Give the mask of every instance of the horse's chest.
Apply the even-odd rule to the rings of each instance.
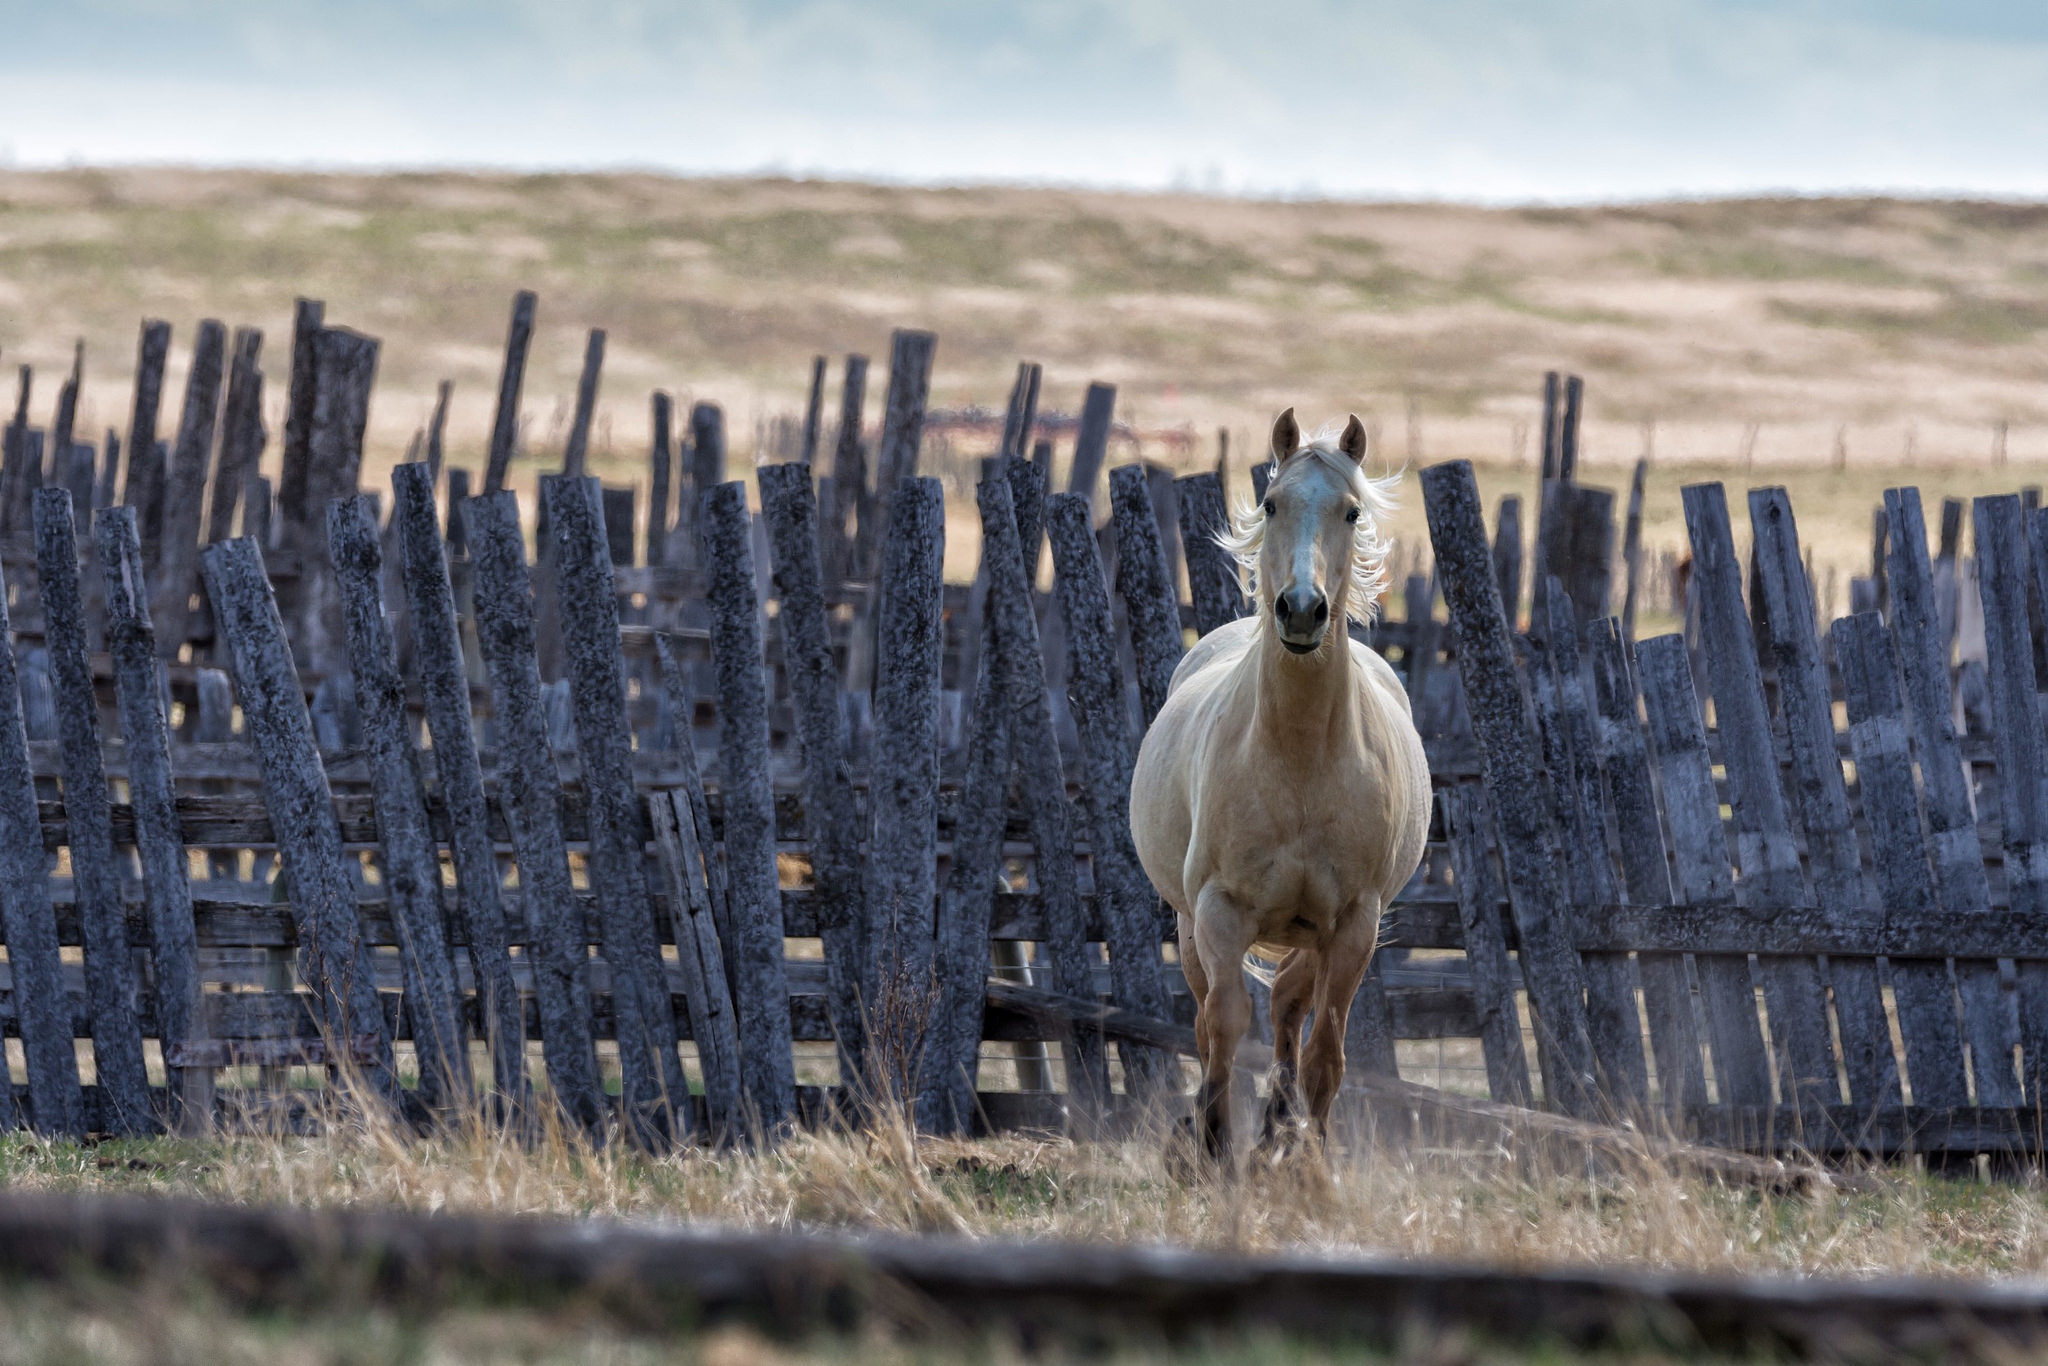
[[[1331,779],[1316,784],[1256,782],[1257,800],[1225,801],[1204,816],[1214,872],[1235,895],[1261,912],[1300,916],[1323,925],[1375,884],[1385,830],[1375,839],[1375,811],[1384,807],[1384,799],[1361,774],[1346,781]],[[1237,790],[1250,798],[1252,785]]]

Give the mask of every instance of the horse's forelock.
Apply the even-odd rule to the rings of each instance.
[[[1355,526],[1347,614],[1364,626],[1375,618],[1388,581],[1386,562],[1392,547],[1381,533],[1381,525],[1397,508],[1401,471],[1373,477],[1339,448],[1342,427],[1326,423],[1286,462],[1290,467],[1303,456],[1340,477],[1360,503],[1361,515]],[[1237,560],[1253,598],[1257,597],[1257,563],[1264,541],[1266,522],[1259,504],[1238,500],[1231,509],[1229,528],[1217,535],[1217,542]],[[1272,477],[1276,482],[1283,472],[1276,460]]]

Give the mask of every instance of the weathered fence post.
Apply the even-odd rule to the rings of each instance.
[[[1092,1003],[1095,994],[1078,887],[1063,764],[1052,722],[1044,667],[1008,480],[998,473],[980,480],[976,493],[983,524],[984,562],[990,575],[989,612],[995,617],[996,665],[1006,705],[1011,709],[1012,746],[1030,826],[1047,943],[1057,991]],[[1077,1022],[1067,1043],[1068,1089],[1085,1125],[1109,1095],[1101,1033]]]
[[[295,301],[293,339],[288,380],[288,403],[281,444],[282,462],[278,487],[276,512],[284,525],[296,528],[306,520],[311,436],[316,399],[317,377],[316,341],[324,321],[324,305],[318,301],[301,298]],[[151,548],[153,531],[145,516],[142,530],[145,552]],[[131,468],[141,452],[131,440]],[[132,495],[133,476],[131,471],[131,504],[137,502]]]
[[[95,516],[94,536],[104,584],[105,634],[117,687],[120,724],[150,934],[158,1033],[167,1058],[180,1047],[208,1037],[189,880],[189,866],[176,807],[163,691],[133,508],[104,508]],[[166,1064],[166,1080],[173,1099],[172,1114],[180,1132],[202,1131],[212,1121],[213,1071],[207,1066],[174,1067]],[[224,674],[218,676],[223,692],[228,685]]]
[[[169,323],[147,318],[140,326],[134,392],[127,441],[129,465],[123,497],[124,504],[140,509],[160,497],[160,489],[153,496],[149,488],[152,478],[161,481],[161,466],[152,469],[149,454],[154,451],[164,374],[171,334]],[[145,528],[145,544],[153,543],[153,529]]]
[[[857,548],[866,545],[871,533],[860,529],[873,519],[872,494],[868,485],[866,450],[862,435],[864,397],[868,359],[862,355],[847,355],[845,362],[841,408],[832,469],[833,505],[829,513],[831,540],[826,549],[824,568],[830,582],[837,584],[853,576],[858,567]]]
[[[711,614],[712,652],[718,682],[725,850],[731,915],[737,935],[732,954],[739,976],[731,985],[738,1011],[746,1101],[770,1139],[795,1119],[793,1057],[770,774],[767,708],[762,668],[764,650],[745,486],[735,480],[705,492],[698,513],[704,561],[711,576],[706,595]]]
[[[1635,647],[1638,671],[1672,844],[1677,890],[1686,905],[1728,905],[1735,901],[1730,859],[1686,642],[1674,633],[1644,641]],[[1756,1005],[1756,994],[1747,957],[1700,955],[1695,960],[1721,1105],[1752,1108],[1769,1106],[1771,1096],[1769,1068]]]
[[[1873,613],[1837,620],[1830,629],[1845,690],[1855,764],[1872,835],[1872,852],[1886,919],[1930,915],[1937,906],[1921,829],[1904,707],[1899,692],[1897,658],[1881,618]],[[1891,959],[1890,967],[1914,1104],[1924,1108],[1956,1108],[1969,1103],[1955,995],[1950,986],[1948,964],[1940,959]],[[1885,1096],[1886,1103],[1899,1103],[1899,1097]]]
[[[804,790],[815,906],[826,959],[832,1018],[837,1037],[842,1075],[849,1082],[858,1075],[864,1049],[862,997],[868,923],[863,899],[857,810],[847,762],[840,689],[823,595],[820,524],[809,464],[784,464],[762,467],[757,477],[773,555],[784,658],[804,760]]]
[[[671,395],[657,389],[651,396],[650,498],[645,545],[645,563],[651,567],[667,563],[668,514],[671,503],[672,440],[671,434],[673,407]]]
[[[1116,388],[1112,385],[1096,382],[1089,385],[1085,394],[1066,491],[1089,499],[1092,510],[1095,490],[1107,452],[1107,444],[1113,428]]]
[[[1454,461],[1428,467],[1421,475],[1431,539],[1475,733],[1479,739],[1487,788],[1495,807],[1510,895],[1520,939],[1522,964],[1539,1026],[1539,1045],[1557,1061],[1548,1071],[1559,1093],[1552,1100],[1571,1113],[1592,1113],[1598,1103],[1578,959],[1570,938],[1561,882],[1558,832],[1541,799],[1534,726],[1518,680],[1470,462]]]
[[[63,488],[43,488],[34,495],[33,520],[39,588],[61,743],[64,803],[75,898],[80,924],[102,1129],[119,1134],[146,1134],[157,1127],[150,1103],[123,900],[115,859],[97,706],[87,645],[71,495]]]
[[[2018,496],[1975,498],[1972,508],[1979,589],[1983,610],[1989,698],[1999,778],[1999,812],[2009,898],[2013,912],[2031,916],[2048,914],[2048,771],[2038,707],[2031,637],[2027,622],[2028,555],[2024,509]],[[2025,1093],[2038,1104],[2048,1083],[2048,962],[2023,960],[2018,964],[2019,1014]]]
[[[1250,612],[1236,559],[1217,540],[1230,529],[1221,480],[1213,471],[1183,476],[1176,481],[1180,515],[1179,524],[1197,632],[1203,635]]]
[[[873,528],[863,516],[856,553],[864,577],[872,577],[880,567],[879,556],[899,481],[916,473],[936,340],[930,332],[900,329],[892,334],[891,366],[881,438],[877,454]]]
[[[606,344],[606,332],[599,328],[591,328],[587,335],[585,355],[579,380],[575,405],[563,455],[563,474],[579,478],[585,471],[587,446],[601,374]]]
[[[871,829],[865,902],[871,923],[870,1049],[896,1049],[900,1056],[871,1058],[872,1080],[899,1088],[893,1094],[907,1102],[922,1089],[915,1068],[934,1014],[933,945],[937,850],[937,715],[942,639],[943,496],[938,479],[917,477],[895,488],[884,545],[877,628],[878,647],[875,692],[876,743],[871,782]]]
[[[1890,527],[1887,552],[1891,602],[1890,626],[1895,639],[1919,769],[1935,884],[1941,907],[1951,912],[1984,912],[1990,908],[1990,891],[1965,762],[1954,729],[1954,703],[1948,667],[1949,641],[1942,623],[1942,605],[1927,551],[1927,538],[1916,488],[1887,489],[1884,496]],[[1979,1106],[2005,1108],[2022,1102],[2012,1062],[2019,1038],[2002,991],[1996,962],[1967,960],[1954,963]],[[1962,506],[1950,499],[1943,509],[1942,537],[1951,590]]]
[[[236,507],[247,481],[259,468],[265,434],[262,422],[263,374],[256,364],[263,334],[251,327],[237,330],[221,424],[220,454],[210,500],[205,541],[209,544],[230,538]]]
[[[567,683],[588,810],[591,885],[596,897],[604,958],[610,972],[627,1133],[647,1147],[677,1136],[676,1126],[688,1124],[688,1088],[677,1051],[677,1032],[646,881],[640,809],[631,771],[632,739],[627,717],[615,578],[601,522],[598,485],[594,479],[550,475],[541,480],[568,672]]]
[[[485,472],[484,494],[493,494],[503,488],[518,436],[518,413],[525,366],[534,326],[537,300],[533,292],[521,289],[514,297]]]
[[[355,877],[344,849],[328,783],[314,739],[312,723],[258,548],[249,538],[218,543],[201,554],[207,589],[220,633],[226,641],[246,732],[261,769],[264,795],[314,993],[315,1018],[327,1036],[361,1066],[375,1095],[397,1100],[390,1041],[377,992],[373,965],[358,922]]]
[[[510,944],[473,725],[460,632],[428,467],[418,463],[392,469],[393,507],[402,552],[408,616],[441,798],[446,812],[461,909],[493,1068],[493,1085],[510,1111],[517,1112],[528,1099],[523,1008],[511,969]]]
[[[547,739],[547,723],[541,699],[532,593],[515,495],[504,491],[468,501],[465,512],[475,568],[474,611],[479,646],[489,674],[498,733],[501,797],[518,863],[530,966],[540,1013],[549,1087],[574,1123],[593,1128],[602,1123],[606,1107],[592,1035],[589,934],[573,884],[562,830],[560,778]],[[621,1048],[622,1069],[630,1056],[636,1069],[645,1066],[645,1053]],[[636,1074],[627,1094],[659,1089]]]
[[[405,705],[405,685],[397,670],[381,592],[381,559],[375,515],[367,497],[359,495],[329,504],[329,548],[342,597],[356,704],[362,721],[374,797],[385,897],[401,951],[408,1013],[428,1104],[447,1110],[467,1102],[471,1082],[467,1035],[447,936],[440,861],[420,787]]]
[[[1142,715],[1148,727],[1165,701],[1173,673],[1184,651],[1177,591],[1170,572],[1142,466],[1124,465],[1111,470],[1110,477],[1117,557],[1117,590],[1124,599],[1137,666]]]
[[[1829,921],[1842,926],[1875,924],[1878,919],[1866,885],[1836,744],[1829,682],[1815,627],[1815,608],[1800,556],[1795,521],[1783,488],[1752,489],[1749,496],[1757,568],[1767,608],[1766,629],[1775,657],[1795,790],[1807,845],[1807,861],[1817,904]],[[1903,1102],[1875,960],[1850,957],[1829,960],[1837,1024],[1852,1101],[1866,1113]]]
[[[159,645],[174,653],[185,643],[190,615],[190,602],[195,586],[194,560],[200,536],[200,519],[217,425],[227,337],[222,323],[209,319],[200,323],[187,380],[182,415],[172,452],[164,510],[157,582],[158,601],[152,611],[163,632]]]
[[[300,550],[298,619],[302,630],[297,641],[309,665],[322,672],[342,672],[344,657],[338,591],[332,579],[326,542],[325,506],[334,499],[356,492],[370,395],[379,348],[377,340],[338,328],[322,327],[314,337],[315,369],[314,397],[301,521],[286,528]],[[160,646],[174,650],[179,642],[165,642]]]
[[[1117,651],[1108,589],[1092,531],[1089,502],[1083,494],[1053,496],[1047,508],[1047,527],[1053,550],[1058,598],[1072,662],[1069,695],[1084,758],[1083,808],[1089,819],[1089,840],[1098,908],[1109,953],[1113,994],[1119,1006],[1158,1019],[1170,1017],[1160,955],[1162,920],[1160,901],[1138,862],[1130,831],[1129,800],[1133,754],[1127,731],[1128,706],[1123,673]],[[1156,1093],[1175,1071],[1172,1058],[1126,1044],[1121,1046],[1129,1092],[1140,1095]]]
[[[1459,911],[1490,1093],[1497,1102],[1526,1106],[1530,1103],[1531,1089],[1517,1003],[1514,968],[1508,955],[1500,917],[1501,893],[1492,860],[1493,827],[1481,787],[1466,783],[1448,786],[1439,794],[1452,851]]]

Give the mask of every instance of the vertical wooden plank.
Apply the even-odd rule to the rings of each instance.
[[[804,761],[804,791],[814,895],[826,960],[832,1016],[838,1038],[841,1074],[849,1082],[857,1076],[862,1052],[861,990],[866,943],[858,816],[847,759],[839,680],[831,649],[831,631],[824,604],[817,500],[807,463],[764,466],[756,476],[771,543],[784,659]]]
[[[151,934],[151,961],[160,1042],[167,1045],[195,1042],[207,1036],[187,858],[176,808],[162,681],[148,606],[135,513],[132,508],[106,508],[96,514],[94,530],[104,586],[106,640],[115,679],[136,846],[142,870],[146,914]],[[213,1078],[211,1068],[166,1069],[174,1121],[183,1132],[198,1131],[211,1121]]]
[[[1549,1074],[1558,1079],[1558,1094],[1550,1101],[1573,1113],[1592,1113],[1597,1107],[1592,1051],[1588,1037],[1581,973],[1564,900],[1558,830],[1541,799],[1533,721],[1518,680],[1470,462],[1453,460],[1427,468],[1421,476],[1432,543],[1474,730],[1480,744],[1487,789],[1494,803],[1524,972],[1538,1024],[1538,1040],[1557,1060]]]
[[[1052,721],[1045,674],[1008,481],[999,475],[981,480],[976,493],[983,526],[984,564],[990,576],[989,608],[1000,644],[995,664],[1011,714],[1012,746],[1034,846],[1034,866],[1044,911],[1046,940],[1057,991],[1091,1000],[1095,997],[1078,888],[1063,765]],[[1067,1044],[1068,1090],[1084,1121],[1093,1114],[1109,1091],[1101,1034],[1084,1026],[1076,1028]]]
[[[657,389],[651,396],[650,498],[646,537],[646,562],[650,567],[666,564],[669,509],[672,503],[671,476],[673,461],[671,429],[673,409],[671,395]]]
[[[1610,616],[1592,624],[1587,632],[1597,702],[1600,760],[1615,825],[1625,895],[1634,904],[1668,904],[1672,899],[1669,868],[1638,707],[1636,686],[1619,622]],[[1667,1108],[1678,1111],[1707,1104],[1704,1063],[1683,956],[1643,951],[1636,957],[1660,1091]]]
[[[397,465],[392,471],[393,509],[401,549],[408,618],[442,804],[446,810],[460,906],[492,1061],[493,1086],[505,1103],[517,1110],[528,1099],[523,1008],[511,969],[510,942],[476,745],[460,632],[435,505],[431,474],[423,463]]]
[[[277,513],[285,525],[297,527],[306,521],[313,421],[317,395],[317,338],[324,321],[324,305],[319,301],[301,298],[295,301],[293,339],[289,376],[287,413],[282,438],[282,467],[277,492]],[[146,552],[151,544],[152,529],[145,518],[142,530]],[[143,450],[131,439],[131,463]],[[133,478],[131,474],[131,506],[138,502],[132,495]]]
[[[1147,727],[1164,703],[1174,671],[1184,652],[1177,591],[1171,578],[1142,466],[1127,465],[1111,470],[1110,479],[1117,554],[1116,588],[1124,601],[1137,667],[1141,709]]]
[[[592,328],[588,333],[585,352],[571,424],[566,439],[563,460],[563,474],[578,478],[585,473],[588,442],[606,346],[606,332],[599,328]]]
[[[31,1123],[41,1134],[82,1136],[89,1126],[80,1085],[53,905],[51,900],[17,664],[5,593],[0,591],[0,920],[4,926],[18,1022],[26,1060]]]
[[[1913,746],[1917,755],[1934,882],[1941,907],[1951,912],[1982,911],[1990,907],[1990,893],[1967,770],[1954,729],[1954,702],[1948,669],[1949,639],[1943,620],[1942,600],[1930,561],[1917,488],[1886,489],[1888,579],[1891,601],[1890,625],[1897,647]],[[1977,1105],[2004,1108],[2022,1103],[2012,1061],[2019,1039],[2000,984],[1997,963],[1961,960],[1954,965],[1971,1059]],[[1960,535],[1962,504],[1954,499],[1945,501],[1941,535],[1952,589],[1955,547]]]
[[[1576,481],[1576,465],[1579,454],[1584,385],[1582,377],[1571,373],[1565,377],[1563,407],[1558,421],[1557,476],[1561,483],[1569,485]]]
[[[940,574],[943,556],[943,496],[937,479],[919,478],[897,486],[886,536],[877,621],[877,664],[874,706],[877,740],[871,779],[871,826],[865,901],[873,920],[871,1009],[920,1034],[927,1028],[933,961],[937,804],[937,711],[942,638]],[[917,1076],[893,1077],[906,1100],[921,1090]],[[888,1067],[913,1063],[904,1058],[883,1060]]]
[[[137,457],[155,446],[163,380],[171,334],[170,324],[161,320],[145,319],[140,328],[130,423],[126,444],[130,453],[130,465],[123,500],[127,506],[138,507],[150,501],[147,490],[138,483]],[[139,470],[146,481],[149,473],[145,460]]]
[[[751,531],[744,484],[734,481],[707,491],[699,511],[704,561],[711,573],[707,594],[719,704],[725,856],[738,977],[731,985],[738,1010],[746,1100],[765,1131],[772,1136],[795,1117],[792,1047],[769,762],[767,707],[762,672],[763,650]]]
[[[1677,892],[1687,905],[1724,905],[1735,901],[1730,859],[1685,639],[1674,633],[1638,643],[1637,666],[1671,842]],[[1738,956],[1699,956],[1695,963],[1722,1105],[1766,1107],[1771,1101],[1771,1083],[1749,962]]]
[[[183,645],[190,617],[190,600],[196,586],[194,558],[200,537],[200,520],[216,432],[225,359],[226,333],[222,323],[208,318],[200,323],[185,389],[183,411],[172,452],[164,509],[154,618],[161,627],[160,646],[174,653]]]
[[[267,553],[273,548],[273,504],[271,484],[268,478],[256,474],[247,481],[244,492],[244,507],[242,517],[242,534],[255,539],[260,549]]]
[[[995,612],[985,611],[981,617],[971,733],[952,846],[952,864],[935,935],[940,997],[940,1023],[935,1033],[933,1065],[927,1068],[928,1093],[919,1099],[919,1126],[941,1134],[962,1134],[971,1131],[976,1107],[975,1082],[991,956],[989,933],[995,891],[1002,880],[1000,857],[1012,763],[1011,707],[1007,703],[997,657],[1003,646]],[[991,575],[990,545],[984,540],[978,582],[985,595]]]
[[[475,564],[475,621],[480,649],[489,675],[498,734],[500,792],[517,859],[527,930],[528,956],[540,1012],[549,1087],[572,1121],[590,1128],[601,1124],[606,1108],[591,1027],[589,931],[575,892],[561,825],[559,776],[550,746],[540,686],[532,593],[515,496],[508,490],[468,501],[465,508]],[[647,1063],[644,1051],[621,1049],[622,1065],[629,1055],[638,1069]],[[658,1089],[637,1075],[628,1095]]]
[[[110,425],[106,428],[102,446],[99,473],[93,496],[93,508],[116,506],[118,484],[121,468],[120,458],[122,447],[120,436]]]
[[[646,883],[640,812],[631,771],[632,739],[627,717],[615,578],[606,547],[595,479],[548,476],[541,481],[552,542],[549,548],[568,667],[566,679],[590,821],[590,881],[597,903],[604,961],[609,966],[622,1075],[621,1099],[629,1135],[645,1146],[674,1136],[688,1093],[675,1044],[677,1033]]]
[[[814,467],[818,456],[828,364],[827,359],[823,354],[814,357],[811,384],[807,403],[802,438],[801,463]]]
[[[872,518],[866,447],[862,438],[864,398],[868,361],[865,356],[848,355],[845,360],[841,407],[832,468],[834,502],[829,519],[833,530],[832,554],[827,557],[825,568],[829,580],[836,583],[851,577],[857,566],[852,559],[856,544],[865,544],[866,533],[859,529]]]
[[[1503,899],[1492,861],[1493,828],[1482,788],[1474,784],[1454,784],[1443,789],[1440,795],[1450,840],[1458,904],[1490,1093],[1497,1102],[1525,1106],[1531,1103],[1531,1087],[1521,1028],[1514,969],[1508,955],[1499,909]]]
[[[1057,594],[1071,660],[1068,693],[1086,772],[1083,793],[1096,895],[1105,929],[1113,995],[1119,1006],[1158,1019],[1170,1017],[1160,949],[1167,918],[1160,900],[1140,866],[1130,831],[1129,798],[1134,754],[1128,733],[1128,702],[1115,634],[1108,587],[1094,539],[1089,502],[1082,494],[1063,494],[1049,500],[1047,525],[1053,553]],[[1177,1069],[1169,1058],[1155,1052],[1123,1046],[1127,1092],[1155,1095]]]
[[[208,544],[230,538],[236,506],[249,477],[258,470],[264,439],[261,410],[263,377],[257,363],[262,334],[254,328],[238,328],[229,373],[227,392],[223,409],[219,464],[213,483],[205,539]]]
[[[1542,395],[1540,480],[1545,482],[1558,478],[1558,421],[1561,381],[1560,372],[1553,370],[1544,373]]]
[[[700,401],[693,406],[690,416],[691,434],[691,483],[681,494],[694,512],[700,510],[707,492],[727,482],[726,462],[727,448],[722,409],[717,405]]]
[[[1214,472],[1203,472],[1178,478],[1179,524],[1197,631],[1204,635],[1221,625],[1250,613],[1236,559],[1217,541],[1230,527],[1220,478]]]
[[[1092,509],[1096,488],[1106,456],[1108,442],[1113,426],[1116,389],[1112,384],[1090,383],[1085,395],[1066,492],[1089,498]]]
[[[1530,690],[1544,762],[1543,780],[1560,819],[1567,890],[1576,906],[1590,908],[1615,901],[1617,892],[1608,841],[1597,744],[1580,679],[1576,626],[1569,597],[1553,576],[1540,595],[1528,638]],[[1621,1113],[1639,1112],[1647,1101],[1648,1085],[1633,966],[1626,953],[1582,953],[1581,969],[1585,983],[1588,1034],[1607,1100]]]
[[[1873,856],[1885,918],[1895,921],[1933,913],[1936,903],[1918,807],[1905,713],[1898,685],[1898,661],[1881,619],[1874,613],[1834,621],[1831,632],[1845,689],[1852,745],[1866,817],[1870,822]],[[1940,959],[1892,960],[1890,967],[1914,1105],[1949,1109],[1970,1104],[1958,1015],[1947,963]]]
[[[1511,631],[1519,616],[1524,558],[1521,519],[1521,499],[1510,495],[1502,498],[1499,505],[1492,551],[1493,567],[1501,600]]]
[[[899,481],[916,473],[936,340],[930,332],[900,329],[892,334],[891,366],[880,441],[876,454],[875,515],[872,531],[863,519],[857,553],[864,577],[872,577],[878,569],[882,543]]]
[[[390,1042],[376,991],[374,972],[357,918],[355,877],[346,854],[301,686],[257,546],[246,537],[211,546],[201,555],[207,590],[220,634],[226,641],[247,736],[258,760],[264,797],[289,889],[303,958],[314,993],[315,1018],[330,1037],[370,1045],[365,1079],[375,1094],[396,1099]]]
[[[452,559],[466,558],[469,553],[468,507],[471,498],[470,471],[461,467],[450,467],[446,473],[446,498],[447,514],[445,528],[445,538],[448,556]]]
[[[332,502],[328,510],[330,551],[342,597],[355,699],[362,724],[376,813],[384,894],[400,944],[406,1005],[421,1071],[421,1086],[430,1105],[443,1109],[465,1106],[471,1099],[467,1033],[461,1017],[455,973],[446,933],[439,857],[419,783],[417,761],[405,707],[405,685],[397,669],[381,591],[381,554],[375,515],[368,498],[360,495]]]
[[[1627,508],[1623,544],[1623,558],[1625,577],[1625,590],[1620,623],[1623,639],[1633,641],[1642,565],[1641,528],[1649,462],[1647,456],[1636,461],[1632,477]]]
[[[2017,495],[1975,498],[1972,508],[1979,595],[1983,610],[1989,702],[2000,786],[1999,812],[2009,898],[2013,912],[2025,915],[2048,914],[2048,761],[2045,757],[2025,596],[2030,578],[2023,507]],[[2023,1080],[2029,1100],[2038,1105],[2048,1080],[2048,963],[2022,960],[2017,964]]]
[[[1785,489],[1752,489],[1749,498],[1758,574],[1767,606],[1766,626],[1775,660],[1791,758],[1791,770],[1807,851],[1807,864],[1818,906],[1831,921],[1845,926],[1873,924],[1878,918],[1865,877],[1837,749],[1828,673],[1815,629],[1815,609],[1800,553],[1795,520]],[[1897,1064],[1874,959],[1830,959],[1837,1025],[1852,1102],[1866,1113],[1902,1103]]]
[[[484,492],[489,495],[503,488],[518,436],[518,413],[525,366],[534,328],[537,299],[533,291],[521,290],[515,294],[510,318],[485,475]]]
[[[64,488],[44,488],[35,494],[33,516],[39,589],[61,746],[64,801],[75,898],[79,915],[95,1065],[101,1103],[98,1125],[109,1132],[127,1135],[150,1133],[158,1127],[151,1106],[135,997],[136,987],[112,837],[107,780],[102,761],[97,704],[88,654],[71,496]]]
[[[615,565],[629,567],[634,563],[635,491],[631,486],[601,488],[601,495],[605,516],[609,551]]]
[[[703,1080],[708,1126],[715,1140],[728,1140],[744,1134],[745,1121],[739,1045],[731,997],[724,973],[723,955],[711,914],[704,861],[687,794],[657,791],[648,798],[649,819],[667,890],[677,960]]]
[[[322,328],[314,337],[315,371],[314,398],[301,523],[285,527],[300,549],[297,647],[312,666],[322,672],[342,672],[344,655],[338,591],[332,581],[326,539],[326,504],[357,490],[369,399],[379,348],[377,340],[344,329]]]
[[[725,979],[731,990],[741,977],[735,951],[740,935],[732,916],[724,861],[716,852],[719,836],[712,823],[690,723],[675,724],[671,734],[681,775],[680,790],[688,799],[697,842],[703,854],[711,911],[724,960]],[[666,704],[673,717],[689,718],[694,710],[694,698],[673,637],[665,632],[655,637]]]
[[[1741,576],[1720,484],[1688,485],[1682,495],[1693,552],[1694,580],[1700,594],[1703,640],[1737,832],[1737,852],[1742,878],[1738,892],[1747,906],[1810,905],[1781,788],[1750,619],[1743,607]],[[1837,1101],[1840,1094],[1818,968],[1812,960],[1772,958],[1760,964],[1781,1079],[1792,1079],[1783,1100],[1800,1108]]]
[[[452,396],[453,381],[443,379],[437,385],[436,403],[428,423],[425,460],[437,485],[441,474],[445,456],[445,435],[448,412]]]

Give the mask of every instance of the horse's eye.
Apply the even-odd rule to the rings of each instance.
[[[1360,510],[1356,507],[1351,507],[1346,514],[1346,522],[1355,524],[1359,520],[1360,514]]]
[[[1262,507],[1264,515],[1270,518],[1276,515],[1277,510],[1275,504],[1270,498],[1263,502]]]

